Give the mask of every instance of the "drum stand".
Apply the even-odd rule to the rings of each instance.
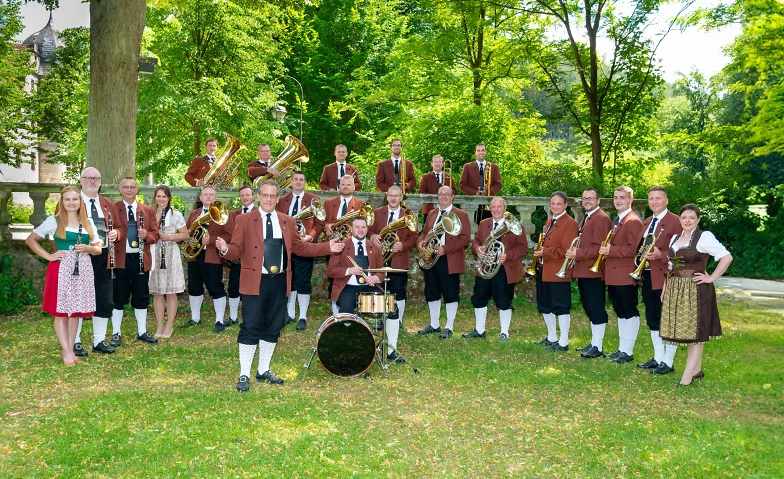
[[[409,364],[416,375],[420,371],[414,366],[408,363],[403,356],[399,354],[397,349],[390,345],[386,337],[386,323],[388,315],[387,302],[385,299],[383,302],[384,307],[382,317],[382,321],[384,326],[382,329],[382,340],[377,344],[376,351],[376,361],[384,374],[385,378],[388,378],[387,371],[392,364],[396,363]],[[387,284],[389,280],[389,275],[386,273],[384,281],[384,299],[389,294],[387,290]],[[391,362],[387,358],[390,350],[391,350],[397,354],[397,358]],[[365,377],[369,377],[369,372],[365,372]]]

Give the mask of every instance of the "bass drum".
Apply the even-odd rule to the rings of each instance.
[[[347,313],[341,313],[329,318],[319,327],[316,343],[317,355],[322,366],[327,372],[340,377],[351,377],[363,374],[372,366],[375,356],[376,342],[368,325],[358,316]]]

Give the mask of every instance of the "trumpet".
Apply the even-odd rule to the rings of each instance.
[[[114,270],[115,268],[115,246],[113,241],[109,241],[109,246],[108,244],[109,252],[110,272],[111,274],[109,278],[113,280],[116,279]],[[108,232],[113,231],[113,222],[111,213],[107,213]],[[107,236],[107,242],[108,240],[108,234]]]
[[[342,242],[352,234],[351,223],[354,219],[361,216],[366,220],[368,226],[372,226],[374,222],[374,211],[372,207],[369,203],[363,203],[359,210],[350,212],[335,222],[332,228],[333,232],[329,237],[330,240],[335,239]]]
[[[639,282],[642,278],[642,271],[649,266],[649,262],[645,257],[651,252],[652,252],[659,237],[662,234],[663,230],[656,236],[652,233],[646,234],[643,240],[643,242],[635,258],[635,263],[638,267],[632,272],[628,275]]]
[[[483,244],[484,255],[478,266],[478,275],[485,279],[491,279],[500,271],[501,263],[499,259],[501,255],[505,253],[505,247],[501,240],[502,236],[510,232],[518,237],[522,232],[522,227],[516,218],[509,212],[504,212],[504,224],[492,231]]]
[[[537,267],[540,263],[542,261],[541,257],[535,257],[529,265],[525,270],[525,273],[532,276],[536,276],[536,271]],[[538,240],[536,244],[535,251],[541,251],[544,239],[544,234],[540,233]]]
[[[602,273],[603,270],[601,262],[605,260],[606,256],[601,254],[599,254],[593,266],[589,268],[590,271],[596,273]],[[605,239],[601,244],[601,248],[607,247],[611,243],[616,231],[617,226],[613,225],[612,229],[608,233]]]
[[[460,234],[462,229],[462,224],[459,218],[454,212],[451,211],[443,215],[440,222],[434,226],[432,230],[428,232],[422,242],[422,246],[418,260],[420,267],[424,269],[429,269],[433,267],[438,259],[437,252],[440,246],[440,236],[445,233],[451,236],[456,236]]]
[[[574,268],[575,263],[574,259],[565,258],[564,262],[562,266],[559,271],[554,274],[558,277],[564,279],[568,278],[567,270]],[[581,243],[581,235],[579,235],[573,239],[568,250],[578,249]]]
[[[418,224],[416,216],[412,211],[407,209],[403,217],[387,225],[379,232],[379,236],[381,239],[381,250],[383,258],[383,263],[389,262],[394,254],[392,250],[393,245],[400,240],[396,232],[399,229],[407,228],[413,232],[417,232],[417,226]]]
[[[227,207],[219,201],[215,201],[210,204],[208,212],[197,218],[191,225],[189,229],[190,237],[180,245],[183,255],[190,260],[194,259],[200,254],[204,247],[201,241],[204,236],[208,234],[208,231],[204,224],[214,222],[219,225],[224,225],[228,222],[229,214]]]
[[[300,236],[305,236],[307,232],[301,221],[315,216],[319,221],[324,221],[325,217],[325,210],[321,201],[318,197],[314,197],[311,202],[311,205],[305,208],[292,217],[296,220],[297,229]]]

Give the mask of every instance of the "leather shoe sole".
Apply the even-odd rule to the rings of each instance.
[[[623,352],[621,352],[619,356],[612,361],[617,364],[621,364],[625,363],[632,362],[634,358],[634,356]]]
[[[307,323],[305,319],[301,318],[297,323],[296,328],[297,331],[302,331],[306,329],[306,327]]]
[[[581,352],[585,352],[589,351],[593,348],[593,344],[589,344],[585,346],[580,348],[577,348],[576,351]]]
[[[441,328],[440,327],[436,328],[434,328],[430,325],[429,325],[423,329],[418,331],[418,334],[424,335],[429,334],[435,333],[439,333],[441,332]]]
[[[115,350],[111,347],[104,341],[100,341],[97,346],[93,346],[92,351],[95,353],[112,354]]]
[[[439,337],[441,338],[439,339],[447,339],[452,337],[453,333],[454,332],[450,329],[444,329],[441,333]]]
[[[141,335],[137,336],[137,341],[140,341],[145,342],[149,344],[157,344],[158,341],[154,338],[147,332],[146,332]]]
[[[655,359],[651,359],[645,363],[639,364],[637,364],[637,367],[643,369],[656,369],[659,365],[659,364]]]
[[[471,332],[460,335],[464,338],[486,338],[486,332],[480,333],[475,329],[471,331]]]
[[[260,382],[267,382],[271,384],[280,384],[280,385],[284,384],[284,380],[279,378],[269,370],[262,374],[256,373],[256,380]]]
[[[586,359],[591,359],[601,357],[603,356],[602,350],[600,352],[596,346],[591,346],[593,347],[589,350],[581,354],[581,358]]]
[[[621,351],[620,350],[616,350],[615,352],[609,354],[605,354],[604,356],[605,358],[613,360],[617,358],[621,353]]]
[[[544,338],[534,344],[541,345],[547,347],[551,346],[555,343],[551,341],[546,337]]]
[[[667,374],[674,372],[674,368],[673,368],[662,362],[663,363],[660,363],[658,367],[649,371],[651,375],[652,374],[662,375]]]
[[[568,351],[568,345],[566,346],[561,346],[558,342],[554,342],[548,349],[550,351],[557,352],[561,352]]]

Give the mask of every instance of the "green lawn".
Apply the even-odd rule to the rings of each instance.
[[[301,373],[320,324],[327,316],[327,304],[313,304],[308,330],[298,334],[291,325],[284,330],[271,368],[287,382],[282,388],[254,382],[248,395],[233,390],[238,374],[236,326],[217,336],[208,324],[181,332],[155,346],[134,343],[135,323],[127,314],[123,327],[125,342],[113,356],[92,355],[74,368],[63,368],[50,321],[34,308],[17,317],[1,319],[2,375],[0,477],[423,477],[481,478],[486,477],[558,478],[693,477],[784,478],[784,403],[782,399],[784,314],[738,300],[721,300],[724,338],[706,345],[704,364],[706,378],[690,388],[676,389],[686,350],[678,351],[675,374],[657,378],[630,365],[616,365],[601,359],[584,362],[574,350],[556,355],[534,344],[546,329],[531,303],[519,298],[508,343],[498,343],[498,315],[490,309],[487,340],[463,340],[458,334],[474,328],[470,302],[462,302],[454,337],[447,341],[414,333],[428,322],[426,304],[408,304],[400,348],[420,374],[405,366],[393,366],[386,380],[375,366],[369,379],[331,377],[316,362],[304,378]],[[589,326],[578,305],[574,306],[571,348],[581,346],[590,341]],[[640,363],[653,356],[649,336],[643,321],[635,352]],[[613,351],[617,345],[616,322],[611,318],[604,349]],[[87,322],[81,337],[89,343],[93,331]],[[184,307],[177,322],[184,322],[190,315]]]

